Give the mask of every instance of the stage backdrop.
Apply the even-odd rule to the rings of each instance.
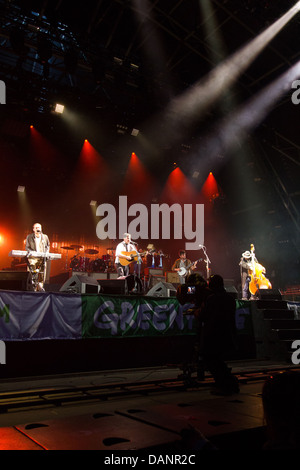
[[[196,335],[196,323],[192,314],[186,314],[191,305],[187,304],[183,306],[174,298],[160,298],[132,296],[116,296],[89,294],[44,293],[9,291],[0,291],[0,339],[7,341],[20,340],[51,339],[111,338],[157,336]],[[238,333],[252,336],[253,332],[251,315],[249,302],[237,301],[236,324]]]

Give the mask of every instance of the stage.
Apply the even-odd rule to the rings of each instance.
[[[261,397],[262,386],[267,377],[288,370],[299,371],[296,366],[280,362],[251,360],[229,362],[232,371],[239,381],[240,393],[228,396],[221,396],[215,393],[214,382],[208,373],[202,382],[193,377],[187,378],[178,367],[155,367],[87,372],[83,373],[46,375],[14,379],[1,379],[0,408],[0,450],[102,450],[98,457],[101,463],[106,457],[140,456],[140,459],[157,458],[162,455],[192,456],[196,459],[203,458],[200,447],[183,439],[185,430],[196,429],[219,450],[242,451],[261,450],[266,440]]]

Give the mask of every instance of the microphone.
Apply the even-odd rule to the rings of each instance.
[[[139,245],[137,243],[131,240],[131,244],[135,245]]]

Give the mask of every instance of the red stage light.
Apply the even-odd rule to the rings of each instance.
[[[202,194],[205,198],[211,202],[212,201],[220,196],[220,189],[218,184],[212,172],[210,172],[202,188]]]
[[[122,194],[126,194],[132,202],[139,202],[143,199],[148,201],[151,196],[150,195],[151,191],[153,191],[155,186],[154,181],[152,176],[146,169],[136,154],[132,152],[130,160],[124,181],[123,187],[121,188]]]
[[[160,198],[162,202],[168,202],[172,203],[176,202],[181,203],[191,203],[195,201],[196,196],[196,192],[194,187],[179,167],[176,167],[170,174],[165,185],[163,192]]]

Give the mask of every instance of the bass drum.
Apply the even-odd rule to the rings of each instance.
[[[79,270],[80,262],[78,258],[77,257],[73,257],[70,263],[70,268],[75,271],[78,271]]]
[[[102,259],[94,259],[90,264],[90,268],[92,272],[104,272],[106,268],[106,265],[104,260]]]
[[[90,258],[84,257],[80,257],[79,260],[79,271],[85,272],[89,270],[89,268]]]

